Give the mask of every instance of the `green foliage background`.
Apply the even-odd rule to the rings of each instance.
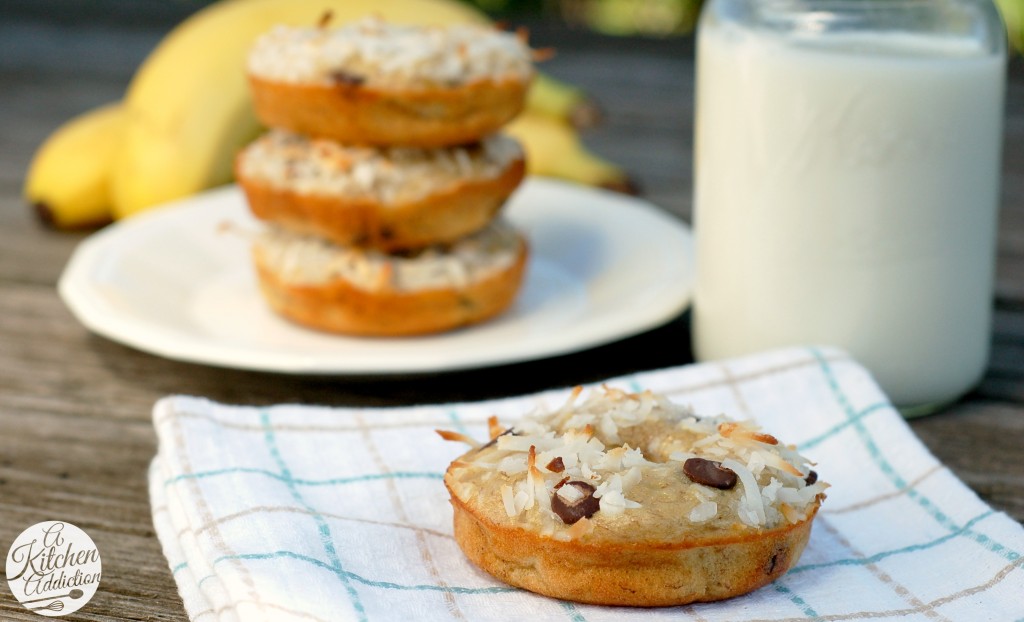
[[[564,19],[572,24],[585,27],[608,34],[654,36],[681,35],[690,34],[695,26],[703,0],[467,0],[490,14],[517,15],[540,15]],[[1019,53],[1024,52],[1024,0],[995,0],[1006,24],[1008,37],[1011,47]]]
[[[1008,37],[1011,45],[1018,53],[1024,53],[1024,0],[995,0],[999,7],[1006,25]]]

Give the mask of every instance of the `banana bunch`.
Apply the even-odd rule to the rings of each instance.
[[[47,222],[64,229],[87,227],[108,219],[126,217],[155,205],[183,197],[231,181],[234,154],[262,130],[253,113],[244,72],[245,58],[254,39],[276,24],[314,24],[326,9],[332,11],[334,23],[357,19],[371,12],[396,23],[487,23],[485,16],[457,0],[220,0],[195,13],[170,32],[137,70],[122,101],[78,116],[56,130],[41,146],[30,166],[25,185],[25,198]],[[532,174],[556,176],[607,187],[621,187],[626,178],[622,171],[583,150],[573,124],[594,119],[594,108],[580,89],[541,75],[529,93],[526,110],[511,130],[527,150]]]
[[[60,229],[90,228],[105,224],[111,218],[110,197],[111,172],[120,137],[124,130],[126,117],[120,104],[113,103],[89,111],[67,122],[46,140],[37,151],[31,163],[24,190],[24,196],[43,222]]]
[[[1007,30],[1007,35],[1010,46],[1018,53],[1024,54],[1024,0],[996,0],[996,5],[1000,11]]]

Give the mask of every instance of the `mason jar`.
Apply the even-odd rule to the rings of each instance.
[[[832,345],[842,347],[870,370],[891,399],[909,415],[924,413],[965,393],[980,380],[987,365],[992,313],[1006,56],[1005,31],[991,0],[710,0],[700,18],[697,52],[694,223],[697,273],[692,327],[695,356],[704,361],[789,345]]]

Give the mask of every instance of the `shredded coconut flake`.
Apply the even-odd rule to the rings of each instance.
[[[372,17],[343,25],[336,29],[278,26],[259,38],[249,54],[248,69],[251,74],[274,81],[331,84],[340,76],[371,86],[397,87],[436,86],[455,86],[483,79],[529,79],[533,73],[531,49],[512,33],[503,32],[493,28],[473,25],[457,25],[448,27],[400,25]]]
[[[366,147],[342,145],[333,141],[309,138],[282,130],[272,130],[246,147],[239,155],[238,165],[241,177],[261,182],[279,190],[304,195],[324,196],[350,200],[369,200],[379,202],[385,207],[413,202],[434,193],[446,191],[468,181],[482,182],[498,177],[516,160],[523,156],[522,147],[513,139],[499,133],[486,138],[476,145],[431,149],[404,147]]]
[[[558,489],[556,494],[564,501],[568,504],[573,504],[583,498],[584,494],[575,486],[563,486]]]
[[[770,479],[770,483],[761,490],[761,494],[764,500],[767,504],[771,504],[775,502],[778,491],[782,488],[782,483],[774,477]]]
[[[538,530],[560,541],[580,538],[602,521],[617,519],[639,509],[654,497],[643,484],[650,479],[655,491],[675,492],[685,508],[683,516],[694,524],[716,521],[717,528],[738,522],[758,529],[803,520],[829,484],[820,481],[808,487],[803,478],[809,463],[793,449],[761,440],[768,437],[749,424],[722,425],[728,421],[722,416],[697,418],[688,410],[652,393],[630,393],[607,387],[584,398],[576,390],[565,405],[550,413],[535,413],[514,426],[514,434],[499,436],[494,446],[480,451],[488,453],[493,476],[507,482],[500,487],[505,514],[516,517],[528,510],[538,519]],[[734,489],[720,490],[684,480],[680,463],[692,457],[720,460],[722,466],[735,472],[739,481]],[[580,521],[569,528],[551,511],[550,500],[555,493],[569,505],[580,501],[585,494],[575,486],[559,485],[569,481],[590,482],[600,509],[588,522]],[[560,457],[563,469],[555,474],[541,467]],[[678,491],[663,487],[674,479],[682,478]],[[608,435],[629,440],[617,446]],[[634,428],[648,424],[653,428]]]
[[[512,488],[510,485],[503,485],[501,488],[501,495],[503,504],[506,514],[510,517],[515,517],[518,513],[514,500]]]
[[[600,510],[610,516],[616,516],[621,514],[627,509],[636,509],[641,507],[640,503],[626,499],[620,490],[609,490],[600,499]]]
[[[371,291],[386,289],[413,291],[450,287],[466,279],[474,281],[508,268],[516,259],[520,245],[519,234],[500,218],[481,231],[460,240],[447,248],[431,247],[410,256],[391,255],[367,249],[335,245],[317,237],[298,234],[276,227],[269,227],[255,242],[256,250],[266,263],[285,280],[297,284],[317,284],[342,279],[357,287]]]
[[[519,455],[511,455],[502,459],[498,464],[498,470],[509,475],[521,473],[525,473],[528,469],[525,456]]]
[[[744,490],[744,494],[741,499],[740,510],[741,521],[752,526],[760,526],[765,524],[766,520],[764,506],[762,501],[759,487],[754,476],[746,466],[733,459],[722,460],[722,466],[732,470],[736,473]]]
[[[699,504],[692,509],[688,516],[689,520],[696,523],[704,522],[713,518],[717,515],[718,509],[717,503],[708,501]]]

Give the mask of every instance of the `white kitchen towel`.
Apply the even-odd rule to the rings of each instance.
[[[449,462],[467,447],[440,439],[433,430],[443,427],[486,439],[486,418],[495,413],[505,424],[534,409],[560,406],[568,391],[561,390],[488,402],[377,409],[335,408],[289,405],[258,407],[222,405],[194,397],[174,396],[159,401],[153,411],[160,446],[149,475],[155,526],[190,620],[419,621],[737,621],[843,620],[1016,621],[1024,619],[1024,529],[1011,518],[988,507],[923,447],[865,370],[840,351],[824,349],[788,349],[725,362],[686,366],[613,379],[608,384],[632,390],[651,389],[705,413],[753,419],[818,463],[816,470],[832,485],[801,560],[782,579],[749,595],[721,602],[660,609],[597,607],[558,601],[508,587],[470,565],[451,536],[451,510],[441,477]]]

